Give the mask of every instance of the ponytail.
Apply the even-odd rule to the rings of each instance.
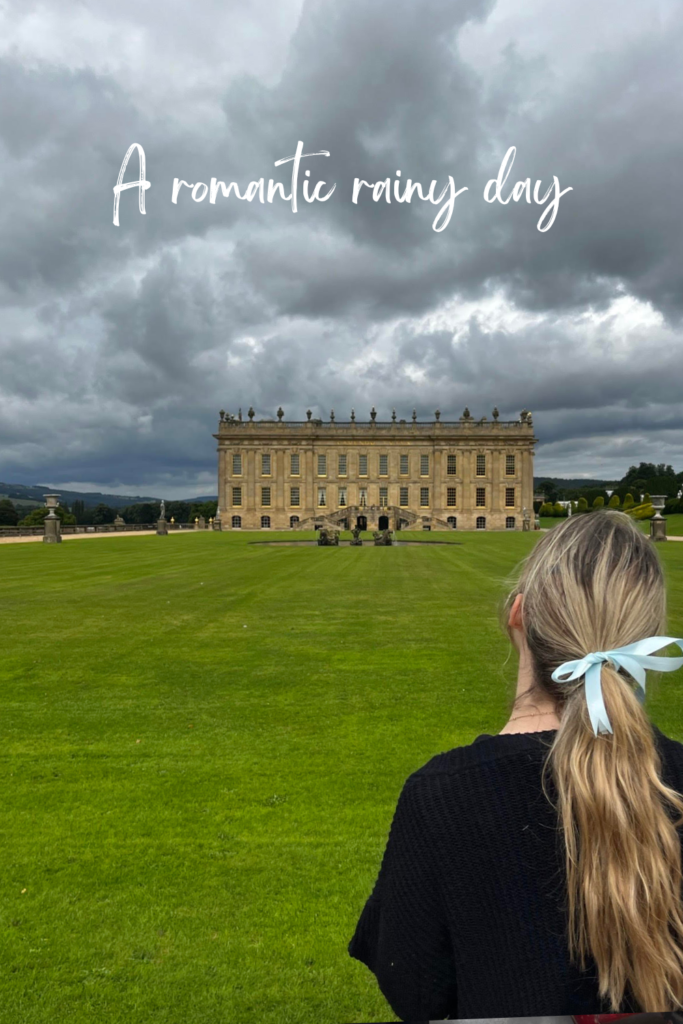
[[[595,734],[590,720],[583,679],[556,684],[550,676],[563,662],[663,633],[666,618],[664,581],[654,546],[623,512],[602,511],[570,519],[546,535],[529,556],[507,606],[521,593],[523,626],[533,663],[536,690],[556,702],[561,723],[544,765],[543,787],[552,776],[566,863],[568,944],[571,957],[583,971],[590,955],[597,966],[600,996],[618,1013],[628,990],[644,1012],[674,1011],[683,1008],[683,919],[680,827],[683,823],[683,797],[661,781],[661,765],[652,727],[627,677],[606,662],[601,667],[601,689],[612,732]]]

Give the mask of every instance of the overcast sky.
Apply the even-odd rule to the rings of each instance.
[[[216,492],[215,433],[219,409],[272,418],[281,404],[287,418],[355,414],[428,418],[457,419],[466,405],[477,418],[498,407],[504,419],[531,408],[538,437],[536,475],[619,477],[638,460],[666,461],[683,471],[683,4],[676,0],[312,0],[168,0],[141,4],[132,0],[0,0],[0,305],[0,481],[179,497]],[[300,164],[337,189],[326,203],[243,202],[233,197],[194,202],[187,188],[171,203],[173,177],[189,182],[281,180],[289,192],[291,165],[273,166],[293,154],[300,139],[306,152],[330,151]],[[396,171],[440,193],[452,176],[458,195],[445,230],[433,231],[438,205],[373,201],[368,189],[352,204],[353,179],[395,179]],[[486,203],[482,193],[511,145],[518,150],[503,195],[520,179],[541,180],[540,198],[558,177],[563,194],[551,229],[537,230],[544,205]],[[118,228],[113,225],[113,190],[125,152],[133,141],[144,147],[150,184],[142,217],[136,189],[121,194]],[[134,154],[125,180],[139,177]]]

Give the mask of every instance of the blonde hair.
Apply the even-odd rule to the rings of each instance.
[[[553,683],[551,673],[563,663],[596,651],[612,649],[650,636],[665,635],[666,599],[663,573],[653,544],[624,513],[607,510],[572,517],[545,535],[523,564],[517,583],[505,605],[506,623],[515,597],[522,593],[522,626],[532,659],[535,684],[526,692],[554,700],[561,721],[544,766],[543,789],[552,773],[558,817],[566,853],[568,939],[570,956],[585,971],[587,955],[597,965],[600,995],[618,1013],[628,988],[643,1011],[671,1011],[683,1008],[683,908],[681,904],[681,844],[676,828],[683,823],[683,798],[661,781],[661,764],[650,723],[631,685],[632,680],[607,663],[602,666],[601,681],[604,700],[613,733],[594,735],[586,704],[583,678],[571,683]],[[674,822],[671,807],[681,816]]]

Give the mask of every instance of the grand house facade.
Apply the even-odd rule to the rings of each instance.
[[[221,529],[311,529],[329,525],[344,529],[521,530],[533,512],[533,459],[535,442],[531,413],[524,409],[516,421],[501,421],[495,408],[491,418],[474,419],[467,408],[458,421],[443,421],[438,410],[433,421],[403,420],[378,421],[374,407],[367,422],[358,421],[353,410],[349,421],[315,419],[309,410],[305,421],[285,421],[282,408],[273,420],[256,420],[253,408],[245,419],[221,411],[216,439],[218,443],[218,512]]]

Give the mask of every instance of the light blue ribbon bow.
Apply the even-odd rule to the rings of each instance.
[[[651,656],[653,652],[675,643],[683,652],[683,639],[667,637],[651,637],[613,650],[591,653],[580,659],[562,664],[552,674],[552,680],[558,683],[571,682],[585,675],[585,692],[588,709],[595,736],[599,731],[613,733],[606,711],[601,688],[601,671],[603,663],[610,662],[617,668],[622,668],[633,677],[639,688],[636,692],[639,700],[644,701],[647,669],[668,673],[683,667],[683,657],[668,658]]]

